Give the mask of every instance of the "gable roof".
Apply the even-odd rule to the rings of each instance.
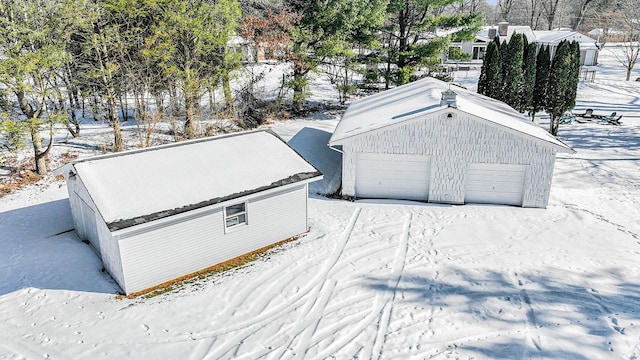
[[[523,115],[504,103],[462,88],[455,87],[451,89],[456,93],[456,109],[451,109],[446,105],[441,105],[442,92],[449,89],[449,84],[433,78],[425,78],[417,81],[372,95],[353,102],[344,113],[329,142],[330,146],[340,145],[346,139],[360,135],[422,116],[447,111],[458,111],[479,117],[490,123],[531,138],[538,140],[560,152],[575,152],[571,148],[539,126],[525,119]]]
[[[577,32],[569,30],[552,30],[548,31],[544,30],[535,30],[534,33],[536,37],[536,43],[550,45],[558,44],[561,40],[576,41],[580,44],[580,49],[597,49],[596,44],[596,40]]]
[[[113,231],[262,191],[298,182],[317,180],[323,175],[275,134],[267,130],[259,130],[194,140],[80,160],[72,163],[73,171],[81,180],[110,230]]]

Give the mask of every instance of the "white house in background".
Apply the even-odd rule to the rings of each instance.
[[[456,42],[451,45],[459,48],[465,53],[471,56],[471,61],[479,61],[483,60],[488,43],[498,36],[502,42],[508,41],[514,33],[524,34],[529,43],[536,43],[540,45],[550,45],[552,57],[555,52],[555,49],[562,40],[575,41],[579,42],[581,54],[580,65],[597,65],[598,55],[599,50],[596,45],[596,40],[574,31],[568,30],[534,31],[528,26],[514,26],[502,21],[497,27],[493,26],[485,26],[477,33],[473,41]]]
[[[359,198],[391,198],[455,204],[472,203],[490,203],[543,208],[547,206],[555,161],[557,152],[574,153],[574,150],[504,103],[461,88],[453,87],[432,77],[421,80],[354,101],[345,112],[329,142],[329,146],[343,154],[342,196]]]
[[[308,231],[307,214],[308,183],[322,178],[322,174],[271,131],[262,130],[213,137],[85,159],[68,164],[60,170],[66,177],[73,220],[80,238],[87,240],[101,257],[105,267],[126,294],[147,290],[157,285],[198,271]]]
[[[509,26],[508,23],[499,23],[499,33],[496,27],[491,27],[487,26],[482,28],[476,35],[474,41],[454,42],[452,46],[458,47],[466,54],[471,55],[471,60],[482,60],[484,57],[488,43],[494,39],[499,34],[500,34],[503,41],[507,41],[515,33],[524,34],[529,42],[535,42],[535,37],[534,33],[529,26]]]
[[[577,32],[569,30],[554,30],[550,31],[533,31],[536,35],[536,43],[542,45],[548,45],[550,48],[550,54],[553,56],[557,47],[561,41],[565,40],[570,41],[578,41],[580,48],[580,65],[584,65],[588,66],[597,65],[599,50],[596,44],[596,40]]]

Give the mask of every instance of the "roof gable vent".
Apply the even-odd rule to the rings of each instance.
[[[448,89],[442,92],[441,102],[440,105],[442,106],[446,106],[455,108],[457,107],[456,100],[456,93],[451,90],[452,89]]]

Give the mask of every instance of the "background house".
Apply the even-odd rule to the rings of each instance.
[[[472,61],[479,61],[483,60],[487,45],[491,41],[498,35],[501,41],[508,41],[514,33],[524,34],[529,43],[535,43],[539,45],[548,45],[551,49],[551,57],[555,53],[555,49],[562,40],[575,41],[579,42],[581,52],[580,65],[584,65],[589,66],[597,64],[599,50],[596,45],[596,40],[587,36],[571,30],[555,30],[545,31],[533,30],[528,26],[518,26],[510,25],[504,21],[495,26],[485,26],[476,34],[475,39],[471,41],[457,42],[452,43],[452,46],[458,47],[466,54],[470,55]]]
[[[66,177],[74,224],[79,236],[88,241],[100,256],[105,267],[127,295],[200,270],[308,231],[307,206],[308,183],[322,178],[322,174],[271,131],[255,131],[183,142],[86,159],[69,164],[62,169]]]
[[[461,88],[449,88],[448,84],[433,78],[426,78],[421,80],[355,101],[344,114],[329,142],[329,146],[343,154],[342,195],[359,198],[394,198],[453,204],[474,203],[506,204],[527,207],[547,207],[556,152],[573,152],[573,150],[537,125],[523,119],[522,115],[504,103]]]
[[[497,36],[500,36],[502,41],[508,41],[514,33],[524,34],[529,42],[535,42],[536,38],[533,32],[529,26],[509,26],[507,22],[502,22],[496,27],[485,26],[477,33],[473,41],[455,42],[451,45],[458,47],[466,54],[470,55],[472,60],[483,60],[487,45],[491,41]]]

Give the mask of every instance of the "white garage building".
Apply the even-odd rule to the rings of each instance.
[[[342,196],[358,198],[391,198],[455,204],[472,203],[506,204],[527,207],[547,207],[556,153],[561,152],[574,153],[574,150],[504,103],[455,86],[450,89],[450,85],[433,78],[426,78],[421,80],[367,97],[352,103],[344,114],[329,142],[329,147],[343,153]]]
[[[126,294],[139,292],[298,235],[308,230],[307,215],[308,183],[322,178],[321,173],[272,132],[263,130],[195,140],[85,159],[68,164],[60,170],[66,177],[73,219],[78,235],[92,246],[100,256],[106,269]]]

